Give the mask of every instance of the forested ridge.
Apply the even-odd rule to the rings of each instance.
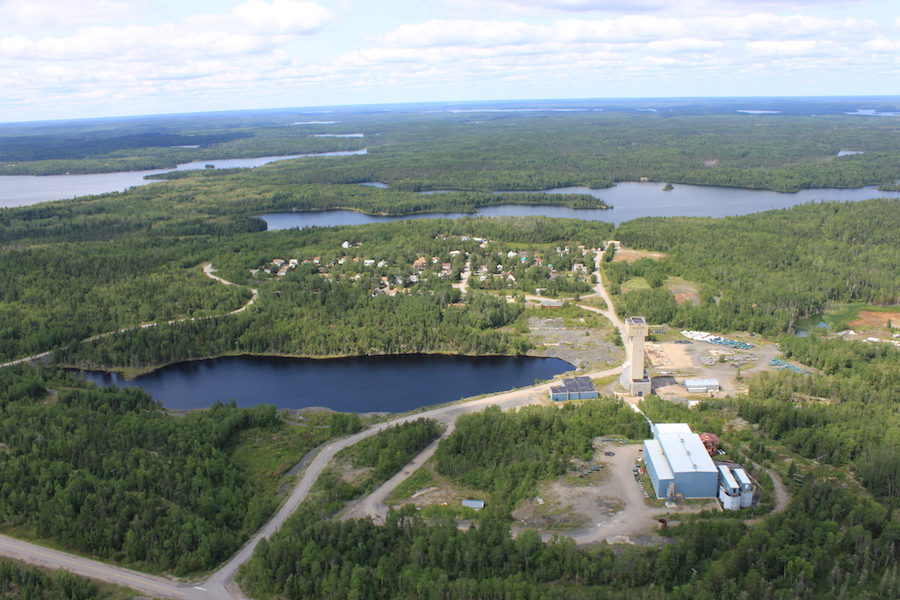
[[[174,117],[123,122],[9,127],[0,132],[2,174],[34,174],[100,172],[173,167],[176,163],[238,157],[288,155],[368,148],[368,155],[335,161],[302,160],[290,165],[275,165],[247,176],[247,188],[275,180],[327,184],[383,181],[396,190],[534,190],[568,186],[606,187],[617,181],[649,180],[792,191],[814,187],[853,187],[894,184],[898,178],[898,144],[890,120],[849,116],[824,102],[811,101],[789,114],[750,115],[733,113],[736,107],[727,101],[702,106],[692,101],[660,101],[666,108],[654,113],[636,111],[640,105],[621,102],[616,105],[585,100],[584,110],[566,113],[504,114],[500,113],[460,114],[393,107],[388,111],[341,110],[331,125],[312,124],[297,111],[194,117],[194,122]],[[203,178],[217,175],[200,172],[177,177]],[[360,134],[365,137],[320,137],[324,135]],[[837,156],[844,149],[858,154]]]
[[[8,315],[0,347],[7,360],[55,349],[55,360],[84,367],[146,369],[183,360],[239,353],[311,356],[418,353],[525,354],[528,341],[508,327],[521,315],[524,306],[484,293],[462,294],[452,287],[470,255],[475,270],[483,260],[497,277],[507,272],[521,278],[513,289],[534,291],[534,285],[562,291],[586,291],[588,275],[571,273],[574,261],[592,262],[576,245],[599,246],[613,229],[606,223],[539,218],[427,220],[336,228],[317,228],[213,238],[207,235],[176,237],[130,235],[112,241],[26,245],[6,252],[17,260],[2,263],[8,284],[1,293],[0,314]],[[277,258],[297,260],[297,266],[280,277],[265,273]],[[240,285],[227,287],[203,275],[199,264],[211,261],[218,274]],[[550,268],[533,266],[537,254],[570,271],[551,279]],[[148,322],[158,322],[158,327],[133,329],[91,341],[85,338]],[[259,299],[242,314],[228,315],[249,300],[251,287],[259,290]],[[529,264],[508,256],[510,248],[527,248]],[[421,272],[412,264],[425,258]],[[491,240],[486,249],[479,240]]]
[[[159,136],[104,133],[92,142],[62,144],[55,158],[41,142],[18,145],[16,172],[57,172],[156,165],[179,160],[369,147],[365,156],[289,161],[254,170],[202,170],[117,194],[0,211],[0,362],[50,350],[59,364],[143,370],[180,360],[239,353],[315,356],[424,352],[520,354],[529,349],[521,330],[521,291],[573,296],[586,291],[590,274],[575,275],[574,266],[609,239],[669,255],[664,259],[603,263],[617,309],[676,326],[716,331],[749,330],[776,336],[792,330],[799,319],[845,301],[897,306],[899,293],[900,202],[823,203],[727,219],[640,219],[623,225],[542,218],[433,220],[269,233],[255,216],[267,211],[348,208],[369,213],[402,214],[441,210],[468,211],[511,199],[497,192],[641,179],[792,190],[820,186],[890,185],[898,178],[898,140],[887,120],[840,117],[697,115],[684,111],[667,115],[588,114],[525,116],[418,115],[342,117],[341,130],[364,133],[366,138],[315,138],[319,130],[270,121],[220,123],[204,132],[207,147],[195,149],[142,145],[183,141],[191,135],[177,127]],[[897,351],[887,346],[785,336],[785,355],[817,370],[817,375],[766,374],[751,380],[749,398],[705,403],[693,411],[647,401],[648,413],[728,435],[728,451],[781,475],[794,495],[788,509],[757,524],[704,513],[671,530],[674,542],[658,548],[580,549],[560,538],[543,544],[533,531],[510,536],[510,509],[591,449],[592,438],[609,432],[638,437],[647,435],[644,418],[614,401],[467,416],[435,455],[437,475],[484,494],[490,502],[468,531],[459,531],[453,511],[394,511],[383,528],[368,522],[330,520],[345,504],[394,472],[440,431],[425,420],[370,439],[342,458],[365,476],[350,482],[334,471],[322,475],[316,497],[259,550],[243,576],[255,595],[292,598],[671,598],[679,599],[892,598],[900,594],[896,557],[900,528],[891,506],[900,492]],[[243,442],[251,435],[265,453],[284,432],[272,409],[222,405],[175,420],[139,390],[94,389],[68,374],[20,366],[0,370],[0,520],[8,531],[156,573],[192,574],[218,565],[272,513],[286,458],[254,474]],[[674,276],[697,284],[700,304],[678,303],[665,285]],[[91,591],[58,575],[45,592],[91,597]],[[14,590],[36,589],[37,575],[7,572],[1,579]],[[467,261],[477,275],[465,297],[452,286]],[[327,434],[349,434],[359,426],[358,418],[335,417]],[[205,261],[236,286],[227,286],[202,275]],[[516,202],[561,202],[556,195],[520,194]],[[153,322],[158,325],[84,342],[90,336]],[[622,283],[642,277],[651,289],[622,291]],[[228,314],[250,300],[250,288],[259,289],[259,300],[241,314]],[[376,180],[391,184],[387,191],[353,184]],[[567,197],[568,204],[597,206],[591,197]],[[298,263],[278,277],[275,259]],[[740,433],[725,427],[737,419],[752,425]],[[447,194],[419,195],[433,189],[467,190]],[[321,442],[310,436],[293,451]],[[865,153],[837,158],[843,148]]]
[[[0,288],[0,362],[51,350],[96,335],[153,321],[200,317],[225,313],[235,309],[250,299],[248,288],[221,285],[206,277],[198,267],[210,244],[186,240],[180,244],[151,240],[132,240],[127,243],[59,243],[5,250],[0,265],[0,276],[5,283]]]
[[[667,253],[668,259],[657,261],[646,259],[630,264],[623,262],[604,263],[605,280],[617,292],[624,281],[637,275],[646,278],[652,289],[628,292],[616,306],[624,314],[643,314],[653,322],[666,322],[689,329],[724,331],[745,330],[774,334],[793,330],[796,320],[823,311],[832,303],[859,302],[884,306],[900,304],[900,266],[896,259],[896,250],[900,245],[900,202],[888,198],[857,203],[816,203],[775,211],[722,219],[690,218],[639,219],[621,225],[615,234],[627,246]],[[662,284],[670,274],[701,283],[699,306],[678,303]]]

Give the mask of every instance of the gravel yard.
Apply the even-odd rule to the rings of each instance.
[[[529,338],[536,348],[530,351],[528,355],[559,358],[572,364],[576,369],[587,370],[597,370],[620,364],[624,359],[624,350],[609,341],[609,335],[614,329],[609,325],[599,328],[590,327],[577,319],[569,319],[569,324],[562,317],[530,317],[528,321],[529,331]]]

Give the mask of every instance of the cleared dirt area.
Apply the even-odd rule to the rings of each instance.
[[[600,328],[593,328],[581,323],[567,326],[563,318],[555,317],[530,317],[528,321],[530,341],[537,347],[528,353],[530,355],[559,358],[570,363],[577,369],[592,370],[603,369],[609,366],[621,363],[624,358],[624,350],[609,341],[608,336],[613,330],[611,325]]]
[[[536,494],[523,502],[513,511],[513,534],[528,528],[538,530],[544,539],[557,535],[571,537],[579,544],[587,545],[605,540],[610,543],[630,543],[644,545],[660,544],[666,542],[659,534],[659,518],[677,519],[677,515],[713,507],[715,503],[702,501],[680,502],[673,508],[666,508],[660,500],[646,498],[642,487],[635,479],[633,471],[641,454],[641,445],[604,442],[599,437],[594,441],[595,453],[592,461],[574,461],[573,466],[579,467],[551,481],[541,484]],[[396,507],[410,502],[422,508],[435,505],[458,505],[467,497],[486,498],[483,494],[454,486],[452,482],[438,475],[426,464],[432,478],[426,486],[413,492],[406,498],[392,498],[390,504]],[[606,456],[604,452],[612,452],[614,456]]]
[[[666,288],[673,294],[677,303],[684,304],[688,303],[694,306],[700,306],[700,296],[697,286],[677,277],[669,277],[665,284]]]
[[[520,521],[513,528],[514,532],[529,528],[537,529],[545,539],[558,535],[572,537],[578,544],[585,545],[600,542],[651,545],[666,543],[660,535],[658,518],[677,519],[678,515],[715,507],[715,501],[680,501],[672,508],[665,507],[663,501],[644,497],[644,490],[635,478],[633,472],[641,455],[641,444],[624,445],[613,442],[602,442],[602,438],[596,438],[594,445],[596,449],[594,460],[584,464],[580,468],[541,486],[539,493],[521,505],[512,515]],[[599,464],[604,466],[589,475],[579,478],[577,474]],[[604,452],[612,452],[614,456],[606,456]]]
[[[613,258],[613,262],[618,262],[623,261],[631,263],[643,258],[649,258],[655,260],[659,260],[668,258],[667,254],[655,252],[641,251],[624,248],[620,248],[616,252]]]
[[[900,312],[862,311],[858,313],[857,318],[849,324],[853,327],[864,327],[887,328],[889,322],[895,327],[900,327]]]
[[[753,344],[754,348],[747,350],[734,350],[717,345],[696,341],[688,343],[673,336],[667,336],[670,341],[648,342],[645,347],[653,384],[653,391],[659,396],[672,401],[685,401],[713,396],[717,397],[732,396],[747,393],[744,377],[763,371],[773,371],[777,369],[769,364],[773,357],[780,356],[780,350],[776,344],[765,341],[761,338],[741,337],[742,340]],[[684,378],[699,379],[717,379],[721,387],[720,392],[701,394],[689,394],[680,383]]]

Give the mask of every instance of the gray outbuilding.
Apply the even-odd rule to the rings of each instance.
[[[550,389],[550,398],[554,401],[579,400],[596,398],[600,395],[589,377],[580,376],[578,377],[563,379],[560,386],[552,386]]]
[[[692,393],[706,393],[720,390],[720,386],[717,379],[684,379],[683,385],[687,392]]]

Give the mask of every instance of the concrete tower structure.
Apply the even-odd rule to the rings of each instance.
[[[627,389],[631,395],[641,397],[647,395],[651,392],[651,382],[644,366],[645,346],[644,348],[645,339],[649,332],[647,321],[643,317],[637,316],[625,318],[625,341],[629,359],[624,365],[620,383]]]

